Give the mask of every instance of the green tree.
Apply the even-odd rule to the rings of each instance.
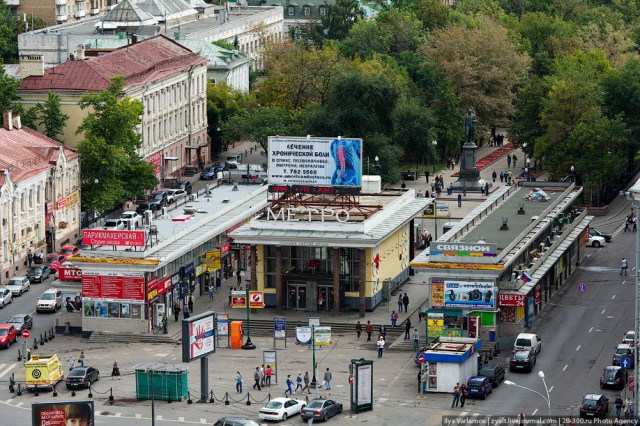
[[[23,111],[21,114],[21,124],[31,129],[37,129],[39,117],[39,108],[36,106],[30,108],[26,110],[23,107]]]
[[[4,62],[9,63],[14,62],[17,57],[18,48],[17,44],[16,21],[11,11],[10,7],[6,4],[5,0],[0,0],[0,57]]]
[[[44,126],[44,135],[59,142],[64,143],[61,137],[63,135],[65,126],[69,116],[61,111],[61,100],[59,94],[49,91],[47,101],[42,105],[38,104],[39,114],[39,123]]]
[[[4,125],[3,118],[3,112],[10,110],[16,110],[17,105],[15,102],[20,99],[17,90],[20,83],[18,80],[8,75],[2,65],[2,61],[0,59],[0,125]]]
[[[82,203],[85,208],[93,210],[106,210],[135,197],[142,197],[145,192],[158,184],[158,180],[154,173],[154,166],[143,160],[137,152],[141,145],[141,138],[135,129],[140,123],[144,110],[141,102],[122,95],[125,79],[121,76],[115,76],[104,91],[97,93],[87,93],[81,98],[80,105],[82,109],[90,108],[92,112],[86,116],[76,133],[84,133],[84,138],[77,147],[82,159],[81,179],[82,185]]]
[[[25,16],[16,16],[16,26],[15,30],[16,34],[19,34],[28,31],[32,31],[41,29],[47,27],[47,22],[43,19],[37,16],[30,14],[26,14],[26,21],[22,18]]]
[[[265,107],[255,108],[256,109],[242,111],[241,113],[232,116],[221,125],[221,130],[227,144],[233,141],[244,140],[249,140],[259,144],[266,153],[268,146],[268,137],[278,135],[294,135],[299,133],[299,129],[296,125],[296,115],[289,110],[283,108]]]
[[[530,157],[534,157],[535,146],[536,140],[543,135],[543,128],[540,121],[548,88],[540,77],[533,75],[528,80],[524,86],[519,90],[516,102],[514,116],[509,127],[509,139],[515,142],[525,150],[526,154]]]
[[[356,22],[364,17],[364,12],[358,0],[336,0],[334,4],[325,3],[327,8],[327,12],[325,16],[321,17],[321,22],[323,30],[327,39],[331,39],[340,40],[345,38],[351,28]]]
[[[435,120],[429,108],[423,105],[415,98],[406,97],[399,100],[391,116],[393,124],[393,138],[397,145],[401,146],[404,150],[406,159],[415,162],[417,167],[419,163],[428,162],[433,162],[436,158],[436,147],[432,144],[435,134]]]

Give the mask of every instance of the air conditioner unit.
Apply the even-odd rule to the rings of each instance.
[[[192,201],[197,201],[198,197],[198,195],[194,193],[193,193],[189,195],[189,200]]]
[[[27,227],[27,232],[32,232],[32,227]]]
[[[161,213],[163,217],[167,216],[168,209],[166,208],[168,207],[162,207]]]

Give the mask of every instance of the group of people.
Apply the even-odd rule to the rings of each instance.
[[[456,383],[453,390],[453,398],[451,408],[458,407],[459,404],[463,408],[468,394],[467,387],[465,383],[459,384],[461,383]]]
[[[28,266],[30,268],[32,267],[32,263],[42,263],[44,260],[44,254],[42,251],[39,253],[35,253],[30,249],[29,248],[27,256]]]
[[[416,244],[418,249],[424,249],[428,247],[430,247],[430,245],[433,239],[432,235],[426,230],[424,230],[421,235],[419,233],[417,236],[417,244]]]
[[[623,409],[624,411],[624,415],[625,419],[629,419],[631,417],[632,401],[630,396],[627,397],[626,401],[623,401],[619,393],[614,401],[616,418],[618,421],[621,417]]]
[[[637,219],[633,211],[633,209],[630,214],[626,217],[624,231],[625,232],[629,231],[630,232],[637,232]]]
[[[293,393],[307,394],[311,393],[310,384],[311,386],[311,378],[308,371],[303,374],[300,371],[294,379],[288,373],[285,383],[286,387],[284,391],[285,396],[291,397]],[[254,382],[253,389],[260,391],[264,387],[270,387],[273,371],[271,365],[256,367],[253,373]],[[327,390],[331,390],[331,386],[332,374],[329,367],[327,367],[323,377],[323,383],[317,385],[318,389],[323,387]],[[243,393],[243,375],[237,370],[235,380],[237,393]]]
[[[254,382],[253,389],[261,390],[263,386],[264,387],[271,387],[271,379],[273,371],[271,366],[267,364],[266,369],[264,364],[260,365],[262,366],[256,368],[253,374]],[[236,393],[243,393],[243,377],[241,373],[237,370],[236,377]]]
[[[184,319],[190,318],[190,314],[193,313],[194,305],[194,297],[191,292],[187,297],[182,308],[180,307],[180,303],[176,300],[173,306],[173,311],[175,322],[178,322],[180,312],[182,311]]]
[[[402,313],[402,309],[404,306],[404,311],[407,312],[409,304],[409,298],[408,296],[405,292],[404,295],[400,294],[398,295],[398,299],[397,303],[398,307],[398,312]]]
[[[517,163],[518,159],[514,153],[512,156],[508,155],[506,156],[508,168],[511,168],[512,163],[513,165],[514,166],[512,167],[517,168]]]

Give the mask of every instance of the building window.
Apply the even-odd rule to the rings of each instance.
[[[310,16],[311,12],[311,7],[309,6],[304,6],[304,16]]]
[[[319,14],[322,16],[326,16],[326,14],[327,10],[325,6],[320,6],[319,9]]]
[[[33,191],[35,191],[31,188],[29,191],[29,208],[32,209],[33,207]]]
[[[287,12],[288,16],[293,16],[295,11],[294,7],[292,6],[288,6],[287,8]]]
[[[20,196],[20,208],[22,214],[25,210],[25,195],[23,191]]]

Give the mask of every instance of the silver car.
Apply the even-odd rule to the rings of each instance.
[[[4,306],[10,303],[12,303],[12,291],[6,288],[2,288],[1,290],[0,288],[0,308],[4,308]]]
[[[8,289],[13,293],[13,296],[20,296],[25,292],[29,291],[30,287],[30,280],[26,277],[13,277],[7,282],[6,287]]]

